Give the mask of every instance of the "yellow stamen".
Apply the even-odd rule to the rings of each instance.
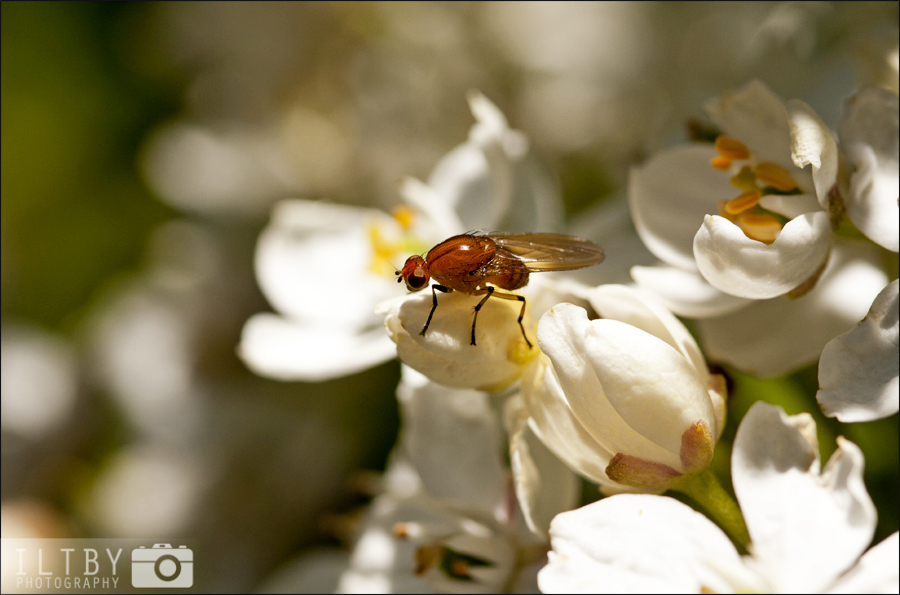
[[[755,191],[746,192],[734,199],[727,202],[724,209],[728,214],[739,214],[757,205],[759,202],[761,195],[760,191],[754,190]]]
[[[774,242],[782,228],[781,224],[775,217],[766,214],[748,213],[743,213],[737,219],[737,224],[742,230],[748,238],[762,242],[768,245]]]
[[[744,192],[754,191],[759,189],[756,183],[756,175],[751,168],[747,166],[743,166],[739,172],[730,178],[730,184],[734,187]]]
[[[406,523],[398,522],[393,525],[392,531],[395,537],[399,539],[404,539],[409,537],[409,533],[408,528]]]
[[[742,142],[734,138],[722,135],[716,138],[715,143],[715,147],[719,154],[732,160],[747,160],[750,156],[750,151]]]
[[[797,185],[791,177],[789,172],[782,167],[774,163],[768,162],[758,163],[755,172],[756,176],[759,181],[780,191],[786,192],[796,189]]]
[[[369,239],[372,249],[372,260],[369,267],[370,271],[378,275],[388,274],[393,268],[389,261],[395,256],[398,250],[398,246],[394,243],[385,238],[377,224],[373,223],[368,226]]]
[[[718,204],[718,215],[727,219],[733,223],[736,221],[736,216],[732,214],[727,211],[726,207],[729,201],[725,200],[720,200]]]
[[[413,209],[405,205],[398,205],[392,210],[391,215],[402,227],[404,230],[408,230],[411,226],[415,217]]]
[[[722,171],[727,171],[731,166],[733,162],[730,158],[722,156],[717,156],[712,158],[710,162],[711,166],[716,169]]]

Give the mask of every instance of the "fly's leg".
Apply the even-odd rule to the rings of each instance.
[[[471,345],[476,346],[475,331],[478,313],[486,302],[494,294],[494,287],[490,287],[487,289],[473,292],[474,295],[480,295],[485,292],[486,296],[474,307],[474,312],[473,323],[471,331]]]
[[[434,284],[436,285],[432,285],[433,301],[433,306],[430,312],[426,322],[421,331],[420,335],[424,336],[429,325],[431,321],[438,304],[435,290],[438,290],[444,293],[448,293],[453,290],[438,284]]]
[[[524,339],[530,350],[533,347],[526,335],[522,321],[523,320],[526,306],[526,300],[524,296],[515,294],[499,293],[501,292],[494,293],[494,287],[490,287],[484,290],[473,291],[473,295],[479,295],[486,294],[484,298],[474,307],[475,313],[473,320],[471,339],[471,345],[476,345],[475,338],[475,329],[478,313],[489,298],[493,295],[499,298],[510,300],[517,300],[523,303],[517,321],[521,330]]]

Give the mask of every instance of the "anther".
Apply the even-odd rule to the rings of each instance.
[[[718,203],[718,210],[717,214],[722,217],[727,219],[733,223],[737,220],[734,214],[728,212],[726,208],[729,201],[725,200],[720,200]]]
[[[758,190],[753,190],[742,194],[736,198],[729,201],[725,204],[724,210],[729,214],[735,215],[743,212],[757,205],[760,200],[761,194]]]
[[[722,171],[726,171],[730,168],[733,163],[733,159],[719,155],[720,156],[713,157],[710,161],[711,166],[716,169]]]
[[[762,242],[768,245],[774,242],[782,228],[781,223],[775,218],[770,215],[765,214],[745,213],[738,218],[737,223],[748,238]]]
[[[462,559],[456,559],[451,562],[450,567],[450,571],[453,576],[463,578],[469,578],[469,563]]]
[[[780,191],[787,192],[796,189],[797,185],[791,177],[789,172],[779,165],[769,162],[764,162],[757,165],[755,171],[756,178],[765,185],[770,186]]]
[[[414,210],[405,205],[398,205],[392,209],[391,216],[400,224],[403,229],[409,229],[413,222],[415,215]]]
[[[722,135],[716,138],[714,145],[716,150],[722,156],[734,160],[745,160],[750,158],[750,150],[740,141],[734,138]]]
[[[395,537],[399,539],[404,539],[409,537],[409,533],[408,528],[406,523],[398,522],[393,525],[392,531]]]

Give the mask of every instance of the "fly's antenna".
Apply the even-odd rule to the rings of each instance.
[[[402,280],[401,272],[392,262],[388,261],[387,261],[389,265],[393,268],[394,268],[395,275],[397,276],[397,282],[401,284]]]

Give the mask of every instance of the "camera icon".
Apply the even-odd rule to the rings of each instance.
[[[149,549],[142,546],[132,551],[132,586],[136,588],[187,588],[193,585],[193,551],[185,546],[174,548],[169,544],[155,544]]]

